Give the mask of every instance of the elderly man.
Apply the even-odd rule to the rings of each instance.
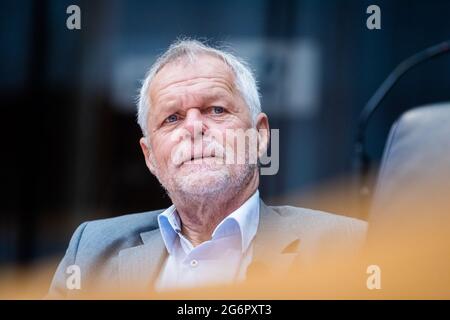
[[[82,223],[75,232],[65,255],[57,270],[50,288],[49,297],[70,297],[74,294],[94,292],[101,289],[132,290],[141,292],[233,283],[247,279],[253,270],[263,270],[268,274],[282,274],[289,270],[295,272],[305,263],[310,263],[324,251],[339,243],[352,251],[364,240],[365,223],[355,219],[302,208],[266,206],[259,196],[259,168],[249,155],[251,147],[255,147],[258,158],[266,151],[269,138],[268,116],[261,112],[259,94],[254,77],[247,65],[232,54],[208,46],[198,41],[184,40],[175,43],[155,62],[142,85],[138,107],[138,121],[143,133],[140,143],[148,169],[157,177],[174,204],[165,210],[126,215],[114,218]],[[245,155],[239,154],[236,145],[237,134],[233,139],[226,139],[226,132],[240,132],[254,129],[257,144],[245,143]],[[70,288],[73,275],[70,270],[78,270],[81,277],[78,287]]]

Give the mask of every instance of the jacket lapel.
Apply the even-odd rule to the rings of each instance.
[[[265,204],[260,199],[260,217],[258,230],[253,243],[253,257],[252,262],[248,268],[247,273],[248,279],[256,275],[262,276],[266,275],[282,275],[289,271],[293,266],[298,256],[300,241],[299,237],[295,234],[286,220],[276,212]]]
[[[141,237],[143,244],[138,246],[122,250],[119,254],[119,269],[120,285],[122,289],[130,288],[134,291],[148,291],[152,289],[153,283],[158,275],[162,265],[167,255],[167,251],[164,244],[159,228],[147,232],[141,233]]]

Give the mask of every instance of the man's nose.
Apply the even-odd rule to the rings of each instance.
[[[192,138],[203,135],[205,131],[205,124],[203,123],[203,119],[202,114],[200,110],[196,108],[192,108],[187,111],[185,119],[184,124],[185,129],[189,132]]]

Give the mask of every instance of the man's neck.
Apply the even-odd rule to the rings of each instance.
[[[237,209],[254,194],[257,189],[259,182],[259,176],[257,171],[244,189],[236,190],[228,190],[221,193],[213,198],[207,196],[199,198],[187,199],[183,197],[171,196],[173,202],[176,208],[182,224],[181,231],[184,236],[191,242],[194,247],[206,241],[210,240],[213,232],[217,225],[230,214]]]

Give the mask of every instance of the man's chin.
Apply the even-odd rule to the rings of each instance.
[[[207,169],[201,166],[197,171],[182,175],[177,177],[176,180],[179,190],[186,194],[190,194],[198,196],[202,196],[215,195],[226,190],[229,183],[229,174],[222,166],[222,170],[218,169]]]

